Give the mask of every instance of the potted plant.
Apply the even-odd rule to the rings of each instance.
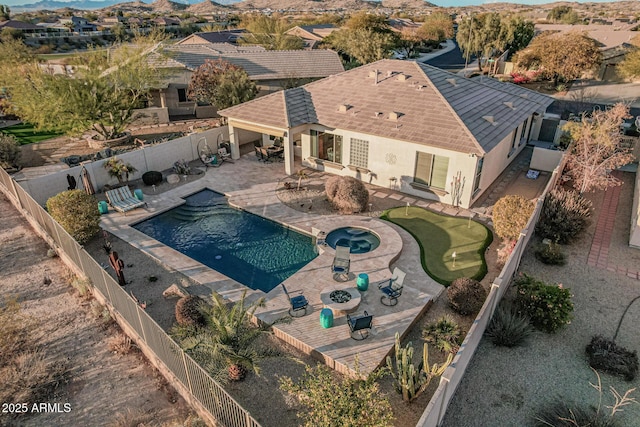
[[[117,178],[119,184],[123,184],[129,180],[129,174],[134,173],[138,170],[129,163],[125,163],[120,159],[118,159],[114,156],[104,163],[104,166],[110,176]]]

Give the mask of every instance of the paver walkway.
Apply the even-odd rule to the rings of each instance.
[[[587,262],[588,266],[593,266],[626,275],[631,278],[640,280],[640,272],[636,269],[629,269],[626,267],[609,262],[609,253],[616,216],[618,206],[622,187],[618,186],[607,189],[605,193],[600,213],[598,217],[595,231]],[[618,179],[622,179],[622,173],[619,171],[615,171],[611,174]]]

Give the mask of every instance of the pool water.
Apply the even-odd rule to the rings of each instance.
[[[354,254],[360,254],[372,251],[378,247],[380,243],[379,238],[373,233],[366,229],[355,227],[342,227],[332,231],[326,235],[325,242],[330,246],[335,249],[336,246],[346,246],[351,248],[350,252]]]
[[[134,225],[136,229],[252,289],[268,292],[277,286],[317,256],[317,250],[311,237],[300,233],[267,219],[230,206],[225,196],[210,190],[203,190],[186,198],[184,204],[154,217]]]

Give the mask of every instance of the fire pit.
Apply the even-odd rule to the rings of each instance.
[[[332,292],[331,292],[329,296],[332,301],[336,303],[345,303],[351,300],[351,294],[348,292],[344,290],[336,290]]]
[[[354,287],[350,287],[351,285],[344,283],[332,285],[322,290],[320,294],[321,300],[324,305],[324,307],[332,309],[335,315],[350,313],[356,310],[361,301],[361,293]]]

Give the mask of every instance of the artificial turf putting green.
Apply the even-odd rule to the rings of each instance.
[[[435,281],[447,286],[455,279],[461,277],[470,277],[479,280],[486,274],[487,270],[484,254],[485,250],[493,240],[492,234],[488,228],[481,224],[472,220],[438,214],[419,207],[399,207],[384,212],[382,218],[399,225],[410,233],[417,241],[421,249],[421,261],[424,269]],[[455,266],[451,255],[456,251]]]
[[[18,141],[20,145],[24,145],[38,142],[60,136],[63,134],[52,131],[35,131],[33,125],[26,123],[22,123],[1,129],[0,132],[14,136]]]

